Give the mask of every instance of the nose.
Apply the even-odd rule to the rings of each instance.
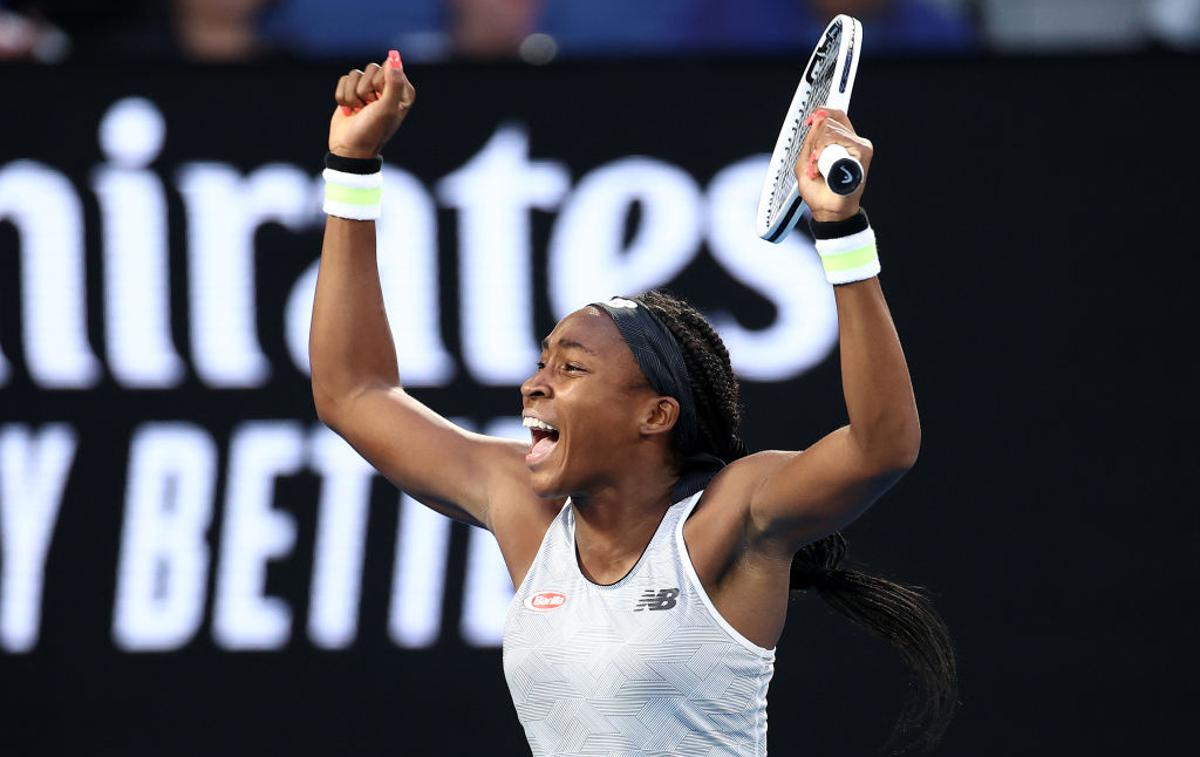
[[[548,397],[552,393],[549,384],[545,379],[545,368],[537,370],[527,379],[521,385],[520,390],[523,398],[528,399],[536,397]]]

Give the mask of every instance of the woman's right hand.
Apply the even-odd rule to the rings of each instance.
[[[336,155],[351,158],[372,158],[379,155],[383,147],[396,131],[415,101],[416,91],[405,75],[399,53],[392,49],[384,65],[370,63],[364,71],[354,70],[339,79],[335,94],[337,105],[330,123],[329,150]]]

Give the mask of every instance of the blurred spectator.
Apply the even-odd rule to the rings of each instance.
[[[1154,34],[1168,46],[1188,50],[1200,50],[1200,0],[1151,0],[1147,13],[1147,25]]]
[[[460,55],[477,59],[517,57],[524,42],[533,34],[544,0],[448,0],[452,11],[452,32],[455,51]]]
[[[261,35],[266,42],[297,54],[325,57],[381,56],[388,48],[399,48],[406,60],[428,61],[454,57],[478,59],[517,58],[523,45],[535,31],[545,0],[406,0],[402,2],[384,2],[380,0],[341,0],[334,4],[326,0],[283,0],[266,12],[261,25]]]
[[[259,14],[272,0],[173,0],[172,22],[180,50],[185,57],[202,62],[233,62],[246,61],[259,56],[264,50],[258,34]]]
[[[93,0],[0,0],[0,59],[32,60],[42,62],[60,62],[70,55],[94,60],[98,59],[155,57],[171,46],[166,20],[167,14],[164,0],[124,0],[120,2],[97,2]]]
[[[263,7],[279,0],[123,0],[119,2],[98,2],[94,0],[0,0],[0,58],[60,62],[68,56],[90,61],[188,59],[206,62],[238,62],[253,59],[263,51],[257,30]]]
[[[975,47],[977,40],[975,29],[961,9],[928,0],[810,0],[808,4],[809,19],[819,31],[835,14],[845,13],[860,19],[864,25],[864,42],[871,45],[870,50],[881,52],[922,52],[965,51]]]
[[[987,38],[994,49],[1007,52],[1063,52],[1130,51],[1144,49],[1149,43],[1157,41],[1176,48],[1200,49],[1200,0],[980,0]]]
[[[26,60],[48,63],[58,62],[64,59],[70,50],[70,38],[62,30],[46,21],[32,18],[0,8],[0,60]]]
[[[280,0],[265,12],[260,24],[260,34],[264,42],[297,55],[329,58],[382,57],[389,48],[399,48],[406,60],[434,60],[449,56],[453,48],[450,26],[452,17],[446,3],[441,0],[336,0]]]

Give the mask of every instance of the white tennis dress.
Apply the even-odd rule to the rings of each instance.
[[[774,651],[755,645],[732,628],[716,611],[697,577],[682,537],[683,524],[701,497],[701,491],[671,506],[638,562],[621,581],[602,587],[583,577],[576,558],[574,509],[569,500],[550,526],[529,571],[509,607],[504,630],[503,667],[515,706],[534,755],[589,756],[766,755],[766,693],[773,673]]]

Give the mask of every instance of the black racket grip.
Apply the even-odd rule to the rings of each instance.
[[[864,170],[860,162],[849,154],[842,145],[832,144],[823,149],[818,159],[818,169],[825,178],[828,187],[837,195],[852,195],[860,186],[864,177]]]

